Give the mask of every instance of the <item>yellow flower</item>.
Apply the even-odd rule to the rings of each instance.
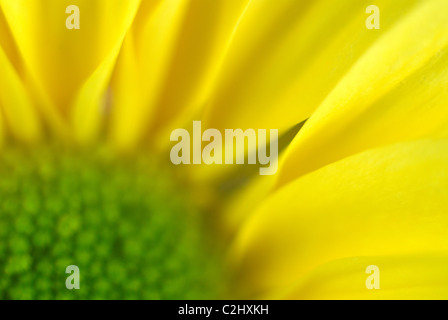
[[[0,164],[0,194],[8,199],[0,208],[0,249],[0,266],[10,277],[0,280],[0,297],[13,298],[181,298],[215,297],[217,293],[202,282],[212,279],[225,282],[223,273],[214,266],[202,272],[200,265],[210,259],[201,243],[205,228],[190,216],[197,218],[187,199],[192,193],[218,218],[219,231],[232,240],[228,250],[235,279],[230,283],[232,298],[290,298],[294,299],[351,298],[448,298],[446,195],[447,172],[448,30],[447,0],[376,0],[374,4],[381,10],[381,29],[366,29],[368,1],[290,0],[127,0],[0,0]],[[262,178],[236,166],[193,166],[175,171],[187,173],[189,193],[180,195],[167,157],[172,129],[189,126],[198,118],[208,128],[278,129],[283,148],[278,175]],[[59,282],[35,281],[30,270],[36,270],[38,278],[49,279],[67,265],[78,263],[94,286],[78,294],[59,291]],[[81,14],[80,29],[66,29],[67,6],[78,5]],[[368,289],[366,270],[370,265],[379,268],[380,289]],[[125,157],[151,154],[145,169]],[[172,242],[184,244],[171,253]],[[198,293],[190,288],[206,288],[212,291]],[[108,276],[100,277],[103,267]]]

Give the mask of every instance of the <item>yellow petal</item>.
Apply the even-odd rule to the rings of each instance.
[[[104,32],[110,32],[113,36],[113,47],[99,66],[83,85],[73,107],[72,118],[76,137],[78,141],[85,143],[96,137],[100,128],[102,120],[107,112],[107,94],[106,90],[125,36],[131,25],[141,0],[134,0],[124,3],[115,3],[110,6],[108,18],[105,23],[107,23],[106,27],[116,29],[113,31],[104,30]],[[110,4],[110,1],[106,3]]]
[[[14,40],[7,22],[2,9],[0,5],[0,47],[2,47],[5,53],[9,60],[16,70],[22,70],[22,62],[20,59],[20,55],[16,44]]]
[[[136,59],[134,46],[133,33],[129,32],[124,41],[117,63],[112,80],[112,92],[113,98],[111,114],[111,139],[116,148],[123,149],[128,149],[134,147],[134,144],[130,142],[130,138],[134,136],[133,132],[135,118],[131,116],[138,110],[145,108],[142,95],[141,81],[139,71],[138,64]]]
[[[120,59],[121,66],[116,75],[121,86],[115,88],[118,99],[114,102],[111,133],[114,143],[120,148],[129,149],[140,139],[148,123],[149,118],[152,114],[168,70],[168,65],[174,49],[189,2],[182,0],[170,0],[160,2],[155,5],[145,4],[144,17],[137,20],[139,28],[138,32],[126,41],[125,49]],[[132,48],[134,41],[136,47]]]
[[[213,93],[204,118],[207,126],[217,128],[278,128],[281,133],[309,117],[336,84],[371,44],[394,25],[408,10],[414,6],[416,1],[384,1],[380,0],[375,2],[386,14],[382,15],[381,30],[368,30],[365,26],[366,15],[365,10],[370,1],[335,1],[330,5],[328,1],[310,1],[282,0],[280,1],[252,1],[238,25]]]
[[[33,84],[38,94],[45,103],[45,111],[47,118],[56,118],[61,115],[67,120],[71,117],[78,140],[84,140],[92,136],[98,125],[100,98],[104,91],[114,60],[117,55],[123,38],[132,21],[140,0],[120,1],[98,0],[77,0],[76,4],[80,11],[80,30],[68,30],[66,26],[66,19],[70,16],[66,12],[66,8],[74,3],[68,0],[61,0],[56,2],[52,0],[1,0],[0,2]],[[71,107],[77,109],[72,112]],[[89,101],[88,95],[92,95]]]
[[[448,140],[424,140],[404,143],[373,150],[344,159],[301,177],[282,188],[264,202],[243,227],[235,243],[232,258],[243,282],[255,293],[262,294],[290,287],[306,274],[318,266],[336,259],[359,256],[415,254],[448,250],[448,238],[446,232],[448,225],[448,198],[446,192],[448,185]]]
[[[318,267],[296,284],[290,292],[278,297],[284,299],[401,299],[448,299],[448,273],[446,269],[448,262],[448,253],[443,254],[429,254],[423,255],[356,257],[336,260]],[[379,277],[377,277],[379,289],[367,289],[366,283],[367,279],[372,272],[367,270],[367,266],[376,266]]]
[[[121,148],[130,148],[149,133],[157,148],[164,149],[169,142],[169,136],[172,130],[190,124],[204,106],[209,91],[225,53],[235,25],[248,0],[229,1],[221,0],[212,1],[202,0],[187,1],[183,0],[171,0],[158,3],[147,3],[136,18],[132,34],[128,35],[125,50],[121,53],[119,61],[120,68],[115,75],[114,98],[115,103],[113,109],[112,140]]]
[[[152,131],[156,134],[155,139],[159,149],[165,147],[172,130],[191,124],[192,120],[198,120],[208,101],[212,87],[225,57],[239,19],[250,1],[246,0],[238,0],[234,1],[222,0],[211,1],[207,0],[193,0],[190,5],[170,65],[154,118],[158,120],[153,123]]]
[[[3,111],[4,119],[12,133],[17,139],[26,142],[32,142],[38,140],[41,135],[40,119],[28,93],[16,71],[8,59],[1,47],[0,48],[0,70],[2,70],[0,74],[0,111]]]
[[[448,82],[448,20],[445,13],[448,9],[448,2],[440,0],[422,2],[381,38],[361,57],[323,102],[299,133],[289,148],[280,169],[278,186],[283,185],[294,178],[354,153],[384,145],[431,135],[445,127],[448,119],[448,90],[446,90]]]

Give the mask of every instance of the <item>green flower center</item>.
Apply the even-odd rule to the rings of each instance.
[[[188,196],[173,180],[151,160],[109,160],[104,157],[43,151],[31,153],[7,150],[2,153],[0,165],[0,299],[195,299],[218,298],[222,292],[223,274],[220,268],[221,262],[214,249],[201,216],[190,203]],[[79,266],[80,290],[66,288],[66,268],[71,265]]]

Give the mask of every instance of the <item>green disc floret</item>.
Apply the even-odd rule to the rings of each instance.
[[[104,157],[51,151],[31,152],[6,150],[0,158],[0,299],[193,299],[218,298],[221,291],[222,276],[219,260],[212,252],[205,225],[186,194],[173,181],[168,173],[158,167],[154,161],[135,159],[118,160]],[[77,265],[80,271],[80,290],[70,290],[66,289],[66,266]]]

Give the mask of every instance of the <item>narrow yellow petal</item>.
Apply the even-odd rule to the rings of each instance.
[[[448,199],[445,195],[448,185],[448,140],[423,140],[394,145],[369,151],[349,157],[303,176],[280,189],[263,203],[247,222],[236,240],[232,258],[241,276],[241,280],[258,294],[287,288],[296,283],[306,274],[318,266],[336,259],[359,256],[411,254],[448,250],[448,238],[446,232],[448,225]]]
[[[445,127],[448,119],[448,110],[446,106],[448,99],[447,85],[448,81],[448,20],[445,13],[448,9],[448,2],[441,0],[423,1],[401,21],[374,44],[358,61],[327,97],[299,133],[289,148],[280,169],[278,186],[283,185],[294,178],[354,153],[387,144],[428,136]]]
[[[110,32],[113,36],[113,47],[99,66],[83,85],[74,103],[72,116],[76,139],[82,143],[88,142],[97,136],[107,110],[107,88],[118,56],[124,39],[133,21],[141,0],[132,0],[122,4],[115,3],[109,6],[108,14],[105,23],[107,28],[112,30],[104,30],[104,32]]]
[[[2,70],[0,74],[0,105],[9,128],[14,136],[21,141],[30,142],[36,141],[40,138],[41,134],[40,120],[35,108],[28,93],[16,71],[8,59],[1,47],[0,48],[0,70]]]
[[[355,257],[332,261],[317,268],[295,285],[291,291],[277,297],[284,299],[400,299],[448,299],[448,273],[446,269],[448,262],[448,253],[434,254],[385,256]],[[378,288],[367,288],[366,281],[372,281],[367,279],[373,272],[367,269],[368,266],[376,266],[378,275],[377,282]]]
[[[189,6],[168,71],[155,114],[151,132],[155,134],[154,139],[159,149],[166,147],[172,130],[191,124],[192,120],[199,120],[209,98],[210,93],[227,51],[239,19],[250,1],[246,0],[229,1],[225,0],[192,0]]]
[[[173,52],[189,2],[184,0],[167,0],[159,3],[155,6],[145,7],[144,18],[138,17],[139,29],[132,39],[128,40],[124,51],[120,58],[126,61],[118,63],[132,67],[128,70],[122,67],[118,70],[116,76],[121,78],[120,83],[129,83],[124,87],[116,89],[119,99],[115,101],[113,108],[113,115],[111,133],[113,141],[119,148],[128,149],[137,143],[146,129],[159,97],[163,82],[167,75],[169,62]],[[132,50],[129,46],[135,41],[136,48]],[[124,91],[131,86],[135,87],[128,92]],[[139,94],[140,98],[135,98],[135,94]],[[138,71],[131,65],[138,66]],[[134,59],[138,62],[128,61]]]
[[[144,108],[144,104],[142,95],[143,89],[137,60],[135,50],[133,33],[129,32],[125,38],[122,46],[112,80],[112,93],[113,97],[111,113],[111,129],[110,138],[115,147],[119,149],[131,149],[135,145],[129,140],[135,135],[131,133],[134,127],[134,118],[132,116],[137,110]]]
[[[22,70],[22,62],[20,59],[20,55],[16,44],[11,33],[10,29],[5,17],[2,9],[0,4],[0,47],[2,47],[5,53],[9,60],[16,70]]]
[[[114,142],[119,148],[129,149],[141,140],[144,135],[151,135],[157,150],[167,149],[170,134],[173,129],[191,124],[192,120],[199,118],[225,54],[236,24],[249,0],[232,1],[218,0],[211,2],[207,0],[171,0],[159,2],[146,2],[137,16],[132,31],[129,35],[119,59],[119,67],[114,76],[114,103],[111,135]]]

